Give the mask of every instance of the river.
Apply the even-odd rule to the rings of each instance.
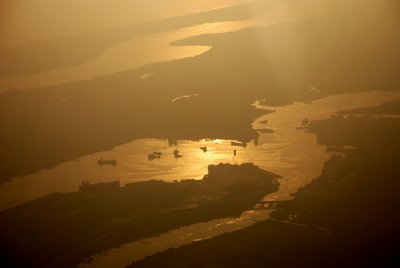
[[[339,110],[378,105],[384,102],[400,99],[400,92],[391,92],[373,91],[360,93],[336,95],[323,98],[312,103],[297,102],[281,107],[270,107],[262,106],[257,101],[254,105],[261,109],[274,109],[275,112],[259,117],[253,124],[253,128],[258,130],[268,128],[273,130],[273,133],[261,134],[257,146],[251,143],[244,149],[239,150],[236,158],[232,156],[232,148],[229,141],[208,141],[213,157],[201,157],[204,153],[198,148],[204,142],[197,142],[183,141],[180,148],[183,154],[188,156],[195,161],[188,166],[178,166],[170,170],[172,177],[182,174],[190,174],[196,177],[196,170],[206,170],[206,163],[241,163],[250,161],[262,168],[283,176],[279,180],[280,188],[277,192],[267,195],[263,201],[280,201],[292,199],[294,193],[320,175],[325,162],[330,156],[325,146],[317,143],[316,135],[299,128],[304,119],[317,120],[326,119]],[[246,211],[238,218],[225,218],[183,227],[158,236],[130,243],[95,256],[90,263],[83,263],[79,267],[124,267],[135,261],[165,250],[185,245],[241,229],[251,225],[258,221],[268,219],[271,209],[260,209],[256,207],[252,210]],[[122,152],[122,146],[107,156],[117,156],[116,152]],[[142,142],[154,142],[146,139]],[[126,150],[133,144],[127,144]]]
[[[178,140],[177,145],[169,144],[168,140],[152,139],[141,139],[116,147],[112,150],[85,156],[77,160],[61,164],[57,167],[21,178],[15,178],[11,182],[0,185],[0,209],[11,207],[54,192],[76,191],[83,180],[94,183],[118,179],[123,184],[154,179],[163,179],[167,181],[191,178],[201,179],[206,172],[209,164],[228,163],[237,164],[251,162],[262,168],[280,175],[280,190],[265,197],[265,201],[280,201],[290,199],[293,193],[319,175],[325,162],[330,156],[325,147],[318,144],[315,135],[299,128],[303,119],[318,120],[327,118],[338,110],[377,105],[387,101],[400,99],[400,93],[375,91],[360,93],[329,96],[310,103],[297,102],[281,107],[266,107],[254,102],[258,109],[272,109],[276,111],[265,115],[252,122],[255,130],[272,129],[274,133],[261,133],[256,146],[254,142],[249,143],[246,148],[232,147],[230,140],[202,140],[198,141]],[[157,252],[236,230],[268,217],[269,211],[261,209],[243,212],[242,217],[235,219],[218,219],[211,222],[194,224],[157,237],[131,243],[110,251],[103,255],[96,256],[91,266],[96,267],[123,267],[134,261]],[[119,163],[115,166],[99,166],[96,160],[101,159],[116,159]],[[151,161],[146,156],[153,151],[163,152],[161,158]],[[172,153],[177,148],[184,157],[176,159]],[[209,150],[205,153],[199,148],[205,145]],[[233,149],[237,149],[237,156],[233,155]]]
[[[167,181],[191,178],[200,179],[205,175],[209,164],[228,163],[237,164],[251,162],[262,168],[281,175],[280,190],[265,197],[264,201],[280,201],[290,199],[295,192],[320,174],[325,162],[330,156],[325,147],[318,144],[315,135],[298,128],[304,119],[319,120],[327,118],[336,111],[374,105],[387,101],[400,99],[400,93],[380,92],[369,92],[331,96],[309,103],[296,102],[282,107],[266,107],[257,102],[253,105],[260,109],[272,109],[276,112],[262,116],[252,123],[255,130],[272,129],[273,133],[261,133],[257,145],[253,142],[249,143],[246,148],[238,147],[232,148],[230,140],[202,140],[198,141],[178,140],[176,145],[169,144],[167,140],[151,139],[141,139],[116,147],[112,150],[84,156],[77,160],[63,163],[54,168],[12,180],[0,185],[0,211],[55,192],[77,191],[82,181],[97,183],[118,179],[123,184],[154,179],[163,179]],[[99,57],[83,65],[65,69],[24,76],[3,77],[0,81],[1,86],[0,91],[13,87],[28,88],[66,81],[89,79],[94,76],[108,74],[138,67],[149,63],[194,56],[206,52],[209,47],[175,47],[168,45],[173,41],[199,34],[231,31],[254,25],[265,25],[294,20],[291,16],[281,16],[281,10],[267,19],[205,24],[147,36],[123,43],[106,51]],[[80,265],[84,267],[124,267],[134,261],[167,249],[177,247],[240,229],[268,218],[270,209],[254,209],[244,212],[240,218],[225,218],[183,227],[158,236],[130,243],[95,256],[91,263]],[[96,161],[102,159],[116,159],[119,163],[115,166],[99,166]],[[151,151],[162,151],[162,158],[151,161],[146,158]],[[176,148],[184,157],[176,159],[173,154]],[[200,151],[201,146],[207,146],[207,152]],[[236,156],[232,153],[234,149],[238,150]],[[148,74],[143,79],[152,75]]]

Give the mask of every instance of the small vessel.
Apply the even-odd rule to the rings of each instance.
[[[179,158],[183,157],[182,154],[181,156],[179,150],[175,149],[173,153],[175,157],[175,158]]]
[[[205,146],[199,148],[204,152],[207,152],[208,150],[209,149]]]
[[[149,160],[160,159],[160,158],[162,154],[161,152],[154,151],[148,155],[148,158]]]
[[[113,159],[109,160],[105,160],[102,158],[98,160],[97,163],[99,166],[108,165],[116,166],[117,164],[117,160]]]
[[[243,147],[243,148],[247,147],[247,144],[243,142],[231,142],[231,146],[236,146]]]

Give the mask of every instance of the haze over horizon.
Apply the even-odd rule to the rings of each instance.
[[[179,16],[225,7],[232,5],[250,2],[252,0],[218,0],[194,1],[172,0],[168,1],[150,0],[119,0],[115,1],[101,0],[88,0],[84,1],[74,0],[69,1],[55,0],[29,0],[7,1],[0,1],[2,24],[3,28],[1,32],[0,46],[8,46],[69,36],[101,31],[107,30],[124,26]]]

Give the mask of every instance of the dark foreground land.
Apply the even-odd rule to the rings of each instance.
[[[133,264],[134,268],[151,267],[365,267],[399,267],[400,210],[398,206],[400,199],[398,192],[400,187],[400,171],[398,167],[400,160],[400,119],[376,119],[370,116],[350,117],[335,116],[328,120],[313,122],[308,129],[317,134],[319,142],[332,146],[353,146],[354,150],[347,153],[334,154],[326,163],[321,175],[297,193],[294,200],[278,204],[272,220],[261,222],[243,230],[161,253]],[[380,107],[373,107],[363,110],[354,110],[358,114],[373,111],[377,113],[388,113],[392,105],[386,104]],[[345,111],[340,114],[347,114],[352,111]]]
[[[70,267],[94,255],[129,242],[152,236],[187,225],[225,217],[238,217],[244,210],[252,208],[263,196],[278,189],[277,175],[261,169],[251,164],[236,165],[221,164],[209,167],[209,173],[201,181],[189,180],[172,183],[161,181],[151,181],[132,184],[120,187],[118,182],[91,185],[83,183],[78,193],[56,193],[0,213],[0,267]]]
[[[266,99],[270,105],[288,104],[294,100],[308,101],[334,94],[364,90],[398,90],[400,83],[398,72],[400,37],[398,33],[399,18],[395,12],[391,13],[386,10],[398,10],[399,1],[364,0],[340,0],[331,5],[327,15],[316,18],[266,27],[252,28],[230,33],[200,36],[177,42],[176,45],[201,45],[212,46],[211,50],[197,57],[146,66],[138,69],[95,78],[91,80],[74,82],[23,91],[0,94],[0,183],[17,176],[21,176],[93,153],[110,149],[138,138],[198,139],[207,138],[229,139],[251,141],[258,134],[251,127],[251,122],[264,112],[249,105],[256,100]],[[210,21],[245,18],[234,15],[239,8],[214,12]],[[200,94],[194,98],[189,98],[171,103],[173,98],[192,94]],[[190,24],[208,22],[204,17],[200,20],[187,18]],[[129,29],[125,29],[122,41],[130,36]],[[96,39],[84,47],[92,48],[91,43],[104,44]],[[145,74],[155,74],[147,79],[140,79]]]

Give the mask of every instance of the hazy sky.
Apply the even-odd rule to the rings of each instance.
[[[248,2],[251,0],[204,0],[200,1],[176,0],[0,0],[0,46],[27,42],[31,41],[81,33],[96,31],[128,24],[186,14],[203,10],[212,9],[233,4]]]

